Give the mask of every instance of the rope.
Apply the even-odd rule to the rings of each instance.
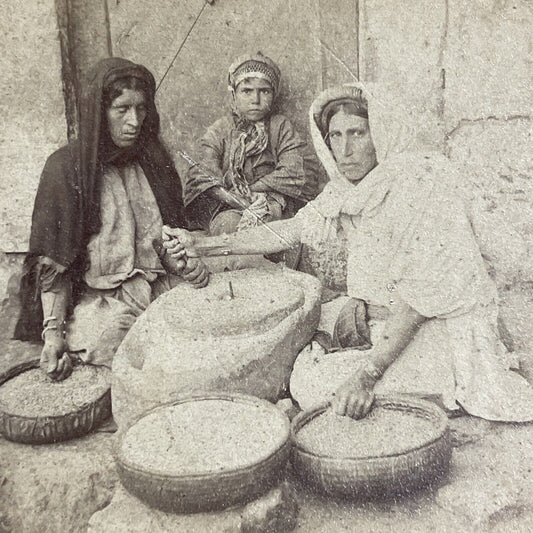
[[[211,0],[206,0],[203,5],[195,19],[181,43],[177,51],[158,84],[155,90],[156,94],[165,79],[186,42],[189,36],[197,23],[203,12],[207,4],[211,4],[214,2]]]
[[[240,199],[231,193],[231,191],[226,191],[230,197],[231,196],[234,201],[242,206],[243,210],[251,214],[253,218],[255,218],[259,226],[263,226],[264,227],[278,238],[283,243],[290,248],[294,247],[293,243],[288,242],[285,237],[276,231],[263,221],[261,217],[241,203]],[[220,185],[219,181],[184,151],[181,150],[177,152],[184,160],[188,162],[191,167],[197,167],[201,171],[203,175],[216,185]]]
[[[360,81],[358,77],[354,74],[350,68],[326,43],[319,38],[318,40],[321,46],[323,46],[325,50],[327,50],[331,55],[347,72],[354,80],[358,82]]]

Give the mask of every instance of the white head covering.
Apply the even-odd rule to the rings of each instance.
[[[377,206],[385,197],[390,187],[402,174],[423,175],[427,173],[427,165],[429,157],[434,162],[445,159],[442,155],[414,152],[415,144],[416,122],[413,116],[399,100],[391,95],[378,96],[379,86],[356,82],[324,90],[319,94],[311,106],[309,114],[310,131],[316,153],[331,180],[320,195],[317,205],[326,218],[337,217],[340,212],[357,216],[363,209],[368,211]],[[360,103],[361,99],[367,102],[370,134],[375,148],[378,165],[356,186],[350,183],[340,171],[321,131],[321,116],[327,106],[336,100],[344,101],[348,98]]]
[[[312,138],[316,152],[331,179],[339,177],[339,171],[333,156],[322,135],[319,124],[321,115],[327,105],[336,100],[343,100],[351,98],[357,101],[362,99],[367,102],[370,132],[375,147],[378,162],[382,163],[390,157],[409,151],[414,143],[415,130],[412,117],[408,111],[398,102],[386,104],[384,100],[376,96],[376,86],[371,87],[361,82],[356,82],[327,89],[320,93],[311,106],[309,114],[310,128]]]
[[[310,129],[316,151],[330,178],[322,193],[298,212],[302,229],[302,243],[323,245],[341,220],[348,229],[347,285],[349,295],[388,307],[402,301],[425,317],[447,321],[442,330],[444,360],[450,371],[450,386],[436,392],[446,392],[451,404],[456,401],[470,414],[490,420],[513,421],[529,421],[533,419],[533,391],[524,379],[508,370],[508,364],[497,342],[497,293],[488,275],[462,199],[451,191],[456,178],[468,178],[440,153],[415,150],[414,133],[418,130],[408,112],[387,95],[387,100],[377,97],[361,83],[325,90],[313,103],[310,113]],[[320,116],[328,104],[362,92],[367,101],[370,132],[376,151],[378,165],[354,187],[340,172],[320,130]],[[426,364],[417,351],[416,366]],[[415,392],[421,391],[417,376]]]

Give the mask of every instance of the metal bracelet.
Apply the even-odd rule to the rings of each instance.
[[[52,316],[45,318],[43,321],[43,328],[45,328],[48,326],[49,322],[54,321],[54,320],[57,321],[57,317],[53,316]]]
[[[57,330],[59,328],[56,326],[46,326],[43,330],[41,334],[41,337],[44,342],[45,339],[45,335],[47,331],[53,330]]]
[[[44,342],[46,332],[52,330],[61,330],[61,336],[64,340],[66,337],[66,324],[64,320],[56,325],[48,325],[52,319],[57,321],[57,318],[53,317],[50,317],[43,322],[44,327],[41,334],[41,338]]]
[[[364,364],[363,370],[366,374],[374,380],[377,381],[382,377],[383,373],[383,372],[379,370],[371,360],[368,360],[365,365]]]

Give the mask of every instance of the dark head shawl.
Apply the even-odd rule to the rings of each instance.
[[[155,82],[151,73],[144,67],[120,58],[109,58],[98,62],[88,74],[79,106],[79,135],[76,141],[60,149],[49,157],[42,174],[37,193],[33,213],[29,252],[26,258],[21,290],[23,308],[14,338],[33,339],[41,328],[42,314],[40,303],[40,277],[36,269],[39,257],[50,258],[57,266],[58,273],[68,272],[73,282],[75,293],[83,275],[86,246],[91,235],[100,230],[100,185],[104,164],[120,165],[136,160],[141,165],[156,199],[164,224],[172,226],[186,227],[183,212],[181,183],[172,160],[159,139],[159,117],[154,102]],[[115,146],[109,135],[103,102],[104,91],[115,81],[127,77],[135,77],[143,81],[146,88],[146,102],[147,114],[142,126],[140,135],[133,147],[126,149],[121,149]]]
[[[120,58],[109,58],[101,61],[90,71],[82,95],[79,113],[80,121],[78,151],[77,158],[79,162],[78,183],[81,192],[83,217],[87,232],[91,234],[99,229],[100,178],[102,173],[102,165],[106,163],[118,164],[135,159],[139,161],[155,195],[165,224],[183,226],[180,181],[172,161],[159,140],[159,117],[155,105],[155,81],[152,75],[145,67]],[[105,89],[117,80],[133,76],[144,82],[147,88],[146,117],[143,123],[140,136],[132,148],[120,149],[114,146],[108,132],[102,100]]]

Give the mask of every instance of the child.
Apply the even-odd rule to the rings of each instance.
[[[240,58],[229,68],[228,84],[232,95],[232,113],[216,121],[201,139],[196,164],[190,167],[185,186],[184,197],[187,213],[205,230],[214,235],[229,233],[281,218],[291,217],[301,205],[312,197],[313,185],[306,177],[304,170],[304,143],[286,117],[272,112],[274,102],[279,90],[280,80],[280,70],[272,60],[260,53]]]

